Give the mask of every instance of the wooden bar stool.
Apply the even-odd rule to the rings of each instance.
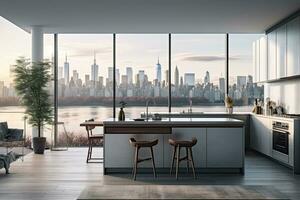
[[[176,159],[176,179],[178,179],[178,177],[179,163],[184,160],[188,161],[187,162],[187,170],[189,173],[189,164],[191,163],[194,179],[196,178],[195,171],[193,156],[192,151],[192,147],[197,144],[197,140],[196,138],[192,138],[192,140],[190,141],[179,140],[169,139],[169,144],[173,146],[174,148],[173,153],[172,162],[170,170],[170,174],[172,174],[173,166],[174,166],[174,162]],[[180,152],[181,148],[185,148],[186,150],[186,156],[181,158],[180,157]]]
[[[136,180],[137,169],[138,163],[145,161],[152,160],[152,164],[154,177],[155,179],[156,175],[155,164],[153,152],[153,146],[157,145],[158,143],[158,139],[157,139],[153,141],[137,141],[133,138],[130,138],[129,140],[130,144],[132,144],[135,148],[135,153],[134,164],[132,174],[133,172],[133,179]],[[150,149],[151,157],[142,159],[139,159],[139,152],[140,148],[148,148]]]

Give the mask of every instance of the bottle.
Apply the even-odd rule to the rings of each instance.
[[[125,121],[125,113],[122,107],[121,107],[119,112],[118,119],[120,121]]]

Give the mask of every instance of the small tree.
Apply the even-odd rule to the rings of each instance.
[[[29,124],[30,124],[38,129],[38,137],[41,137],[41,129],[44,125],[52,123],[53,119],[53,109],[51,104],[49,91],[46,89],[47,85],[51,79],[50,68],[51,70],[51,62],[29,62],[28,59],[22,58],[16,60],[16,64],[12,70],[15,76],[14,81],[14,86],[17,93],[20,97],[21,105],[25,106],[25,112],[29,117]]]

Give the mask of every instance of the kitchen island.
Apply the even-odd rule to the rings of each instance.
[[[155,161],[158,172],[167,172],[170,168],[172,152],[172,148],[168,143],[169,138],[184,140],[189,140],[193,137],[197,138],[198,142],[193,149],[195,166],[198,173],[213,172],[225,172],[244,173],[244,153],[245,137],[244,122],[240,120],[229,118],[163,118],[162,120],[156,121],[152,120],[144,121],[137,121],[131,120],[119,121],[114,119],[110,119],[103,121],[104,135],[104,174],[115,173],[131,173],[134,155],[134,149],[129,143],[129,138],[133,137],[137,140],[159,140],[158,144],[154,148]],[[151,172],[151,163],[144,162],[139,165],[139,171]],[[141,157],[147,157],[149,152],[142,149],[140,153]],[[184,161],[181,166],[185,167]],[[182,151],[183,155],[186,152]]]

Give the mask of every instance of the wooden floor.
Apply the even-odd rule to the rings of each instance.
[[[25,158],[24,162],[18,161],[11,165],[11,174],[5,175],[4,169],[0,170],[0,199],[26,199],[31,200],[56,199],[76,199],[80,193],[86,186],[105,185],[154,184],[169,184],[192,185],[196,184],[203,185],[261,185],[272,186],[292,199],[300,199],[300,176],[294,176],[290,170],[264,157],[252,152],[247,152],[245,175],[219,174],[199,174],[197,180],[193,180],[191,176],[187,178],[186,174],[182,173],[185,177],[177,181],[168,175],[159,175],[158,179],[154,180],[151,175],[137,175],[137,181],[132,181],[130,175],[123,175],[103,176],[102,164],[94,164],[96,163],[85,164],[85,157],[88,149],[82,148],[75,148],[68,151],[54,152],[47,151],[44,155],[40,155],[28,154]]]

